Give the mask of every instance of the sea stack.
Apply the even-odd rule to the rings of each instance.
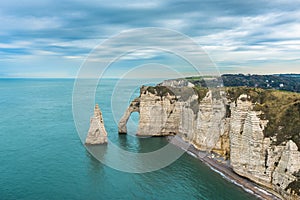
[[[90,126],[86,139],[85,144],[92,145],[100,144],[104,144],[107,143],[107,133],[105,129],[102,113],[98,105],[98,104],[95,105],[94,114],[90,120]]]

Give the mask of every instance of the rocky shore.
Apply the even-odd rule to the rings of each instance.
[[[177,136],[167,136],[167,140],[172,144],[184,150],[189,154],[198,159],[205,164],[218,173],[226,179],[231,182],[242,188],[246,191],[256,196],[261,199],[266,200],[279,200],[283,198],[279,197],[273,192],[256,184],[250,180],[242,177],[235,173],[230,166],[229,162],[224,160],[224,159],[216,157],[216,155],[212,153],[204,152],[197,149],[192,145],[189,145],[188,149],[184,148],[186,147],[188,142],[184,141],[184,140]]]

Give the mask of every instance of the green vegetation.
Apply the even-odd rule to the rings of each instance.
[[[266,93],[270,92],[270,90],[265,90],[258,88],[240,87],[229,87],[225,88],[227,96],[227,98],[231,100],[232,102],[236,101],[239,96],[243,94],[247,94],[249,97],[249,99],[241,99],[244,100],[249,100],[253,103],[257,103],[261,104],[265,102],[266,100]]]
[[[219,77],[208,76],[196,77],[190,77],[184,78],[187,80],[196,85],[204,87],[209,87],[207,86],[213,87],[219,85],[223,82],[223,86],[228,87],[248,87],[252,88],[273,89],[282,90],[286,91],[299,92],[300,94],[300,74],[288,74],[266,75],[253,75],[247,74],[249,75],[239,74],[224,74]]]
[[[300,94],[296,93],[274,90],[266,90],[257,88],[241,87],[233,87],[229,88],[226,88],[227,96],[231,101],[235,101],[242,94],[248,94],[248,99],[254,103],[254,110],[258,111],[262,111],[261,119],[265,119],[269,120],[268,124],[264,131],[265,137],[271,137],[276,136],[276,145],[280,144],[288,140],[294,141],[297,145],[300,151]]]
[[[206,87],[207,87],[207,84],[204,79],[205,78],[207,77],[188,77],[184,79],[186,79],[186,80],[192,83],[197,86]]]
[[[198,103],[204,98],[209,90],[207,89],[209,88],[203,87],[197,85],[194,87],[193,88],[195,92],[198,96]]]
[[[162,98],[162,97],[168,95],[166,94],[174,95],[174,94],[169,88],[164,86],[159,86],[160,85],[156,86],[148,86],[146,90],[151,93],[153,94],[157,94],[158,95]]]
[[[300,92],[300,75],[298,74],[290,74],[268,75],[253,75],[233,74],[225,74],[221,76],[223,81],[224,86],[231,87],[243,86],[250,87],[254,87],[266,89],[275,89],[289,91],[296,92]]]

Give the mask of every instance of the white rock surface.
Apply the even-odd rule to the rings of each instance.
[[[127,132],[127,122],[132,112],[139,112],[140,110],[140,98],[137,98],[133,100],[128,108],[125,112],[123,116],[120,120],[118,127],[118,132],[121,134],[126,134]]]
[[[102,113],[97,103],[94,110],[94,116],[91,117],[90,122],[90,126],[86,139],[85,144],[94,145],[98,144],[102,144],[107,143],[107,133],[105,129]]]
[[[300,170],[300,153],[295,143],[290,140],[284,145],[273,145],[270,138],[264,138],[263,130],[268,123],[264,120],[259,119],[258,113],[252,110],[252,103],[249,101],[241,101],[242,95],[237,101],[236,105],[232,103],[231,108],[232,114],[231,118],[230,141],[230,162],[234,171],[240,175],[246,177],[259,184],[274,190],[286,199],[299,199],[299,196],[292,194],[290,190],[286,190],[287,186],[297,178],[292,174]]]
[[[162,86],[175,87],[179,88],[180,87],[194,87],[195,85],[188,81],[184,79],[177,79],[173,80],[167,80],[163,81],[160,85]]]

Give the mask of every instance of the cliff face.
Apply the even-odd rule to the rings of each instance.
[[[145,136],[156,136],[173,135],[177,134],[187,141],[191,142],[199,149],[205,151],[213,151],[225,157],[229,155],[229,135],[230,123],[226,115],[225,98],[214,99],[211,91],[207,92],[206,96],[199,101],[197,93],[190,87],[174,88],[168,91],[163,91],[163,87],[141,87],[140,97],[133,101],[125,112],[119,123],[119,133],[127,133],[126,123],[132,112],[139,112],[140,114],[139,127],[136,135]]]
[[[246,96],[241,96],[236,103],[231,103],[231,126],[229,138],[230,138],[230,162],[234,171],[240,175],[248,178],[259,184],[263,185],[276,191],[287,199],[300,199],[297,195],[297,189],[299,194],[299,188],[293,188],[289,187],[290,183],[297,181],[297,176],[293,175],[300,169],[300,153],[296,144],[291,140],[288,141],[279,145],[274,145],[273,140],[276,138],[269,138],[265,137],[263,132],[268,123],[268,120],[262,120],[259,118],[260,112],[256,111],[253,111],[253,104],[249,101],[241,101]]]
[[[268,106],[251,91],[245,91],[250,94],[237,93],[234,91],[205,91],[206,95],[201,96],[201,91],[196,90],[194,86],[188,86],[185,85],[175,88],[161,86],[151,87],[142,87],[139,97],[132,102],[121,120],[119,126],[119,133],[126,133],[126,123],[132,112],[140,112],[140,121],[137,135],[156,136],[173,135],[175,134],[180,136],[185,140],[191,143],[200,150],[204,151],[215,152],[229,160],[233,170],[240,175],[249,178],[255,182],[275,191],[287,199],[299,199],[300,191],[300,152],[295,142],[297,142],[297,137],[289,137],[282,139],[280,132],[284,127],[278,126],[276,130],[274,124],[275,119],[267,119],[266,114]],[[271,127],[279,132],[272,135],[266,135],[266,129]],[[259,106],[265,106],[260,111]],[[295,101],[292,97],[292,102],[296,102],[298,95]],[[283,104],[282,109],[288,106]]]
[[[174,134],[178,132],[178,124],[173,122],[179,120],[179,115],[180,111],[179,110],[178,103],[176,103],[176,97],[172,94],[166,93],[165,95],[161,95],[153,94],[144,88],[141,89],[142,94],[140,98],[140,118],[138,132],[137,130],[137,135],[150,136],[170,135]]]
[[[199,101],[198,110],[196,117],[194,129],[193,128],[194,139],[191,141],[198,149],[206,151],[212,151],[217,153],[225,157],[229,157],[229,142],[228,138],[230,125],[228,118],[226,118],[227,113],[226,106],[228,101],[221,96],[225,95],[223,94],[218,98],[213,98],[213,91],[208,91],[206,95],[203,99]]]

